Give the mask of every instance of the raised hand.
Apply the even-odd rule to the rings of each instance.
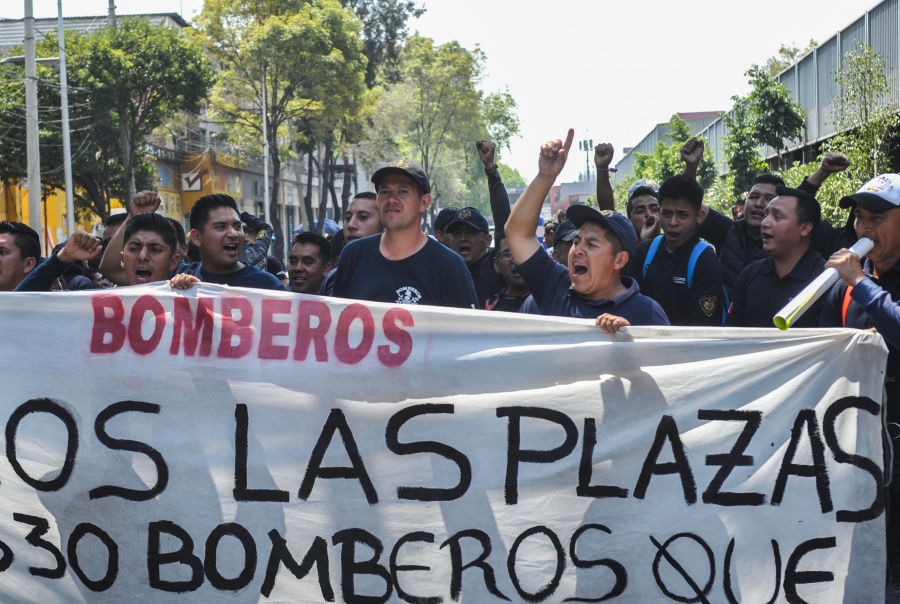
[[[565,141],[557,140],[546,143],[541,147],[539,158],[539,176],[549,177],[555,179],[562,170],[566,162],[574,137],[574,129],[569,129]]]
[[[128,210],[131,216],[147,213],[153,213],[157,211],[161,203],[161,199],[157,193],[152,191],[142,191],[134,195],[131,199]]]
[[[614,154],[614,147],[609,143],[599,143],[595,148],[594,158],[595,166],[600,170],[604,170],[608,169]]]
[[[94,258],[101,253],[103,249],[99,240],[89,233],[79,231],[75,231],[68,239],[65,246],[57,253],[58,259],[69,264]]]
[[[476,148],[479,154],[480,159],[484,166],[485,172],[489,172],[496,167],[495,160],[496,145],[494,142],[487,140],[481,139],[476,141]]]

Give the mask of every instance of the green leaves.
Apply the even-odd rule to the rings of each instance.
[[[797,102],[793,100],[787,87],[771,75],[767,69],[754,65],[746,74],[753,89],[747,98],[750,122],[754,137],[759,143],[770,146],[780,155],[787,147],[786,141],[800,140],[805,121],[804,114]]]

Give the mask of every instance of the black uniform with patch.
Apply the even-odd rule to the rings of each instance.
[[[698,258],[693,273],[692,286],[688,288],[687,278],[689,260],[694,247],[700,240],[696,234],[676,251],[670,253],[664,242],[660,244],[644,276],[643,269],[652,240],[641,242],[637,247],[628,267],[629,274],[637,281],[643,294],[653,299],[662,306],[672,325],[691,326],[721,326],[723,314],[723,278],[722,267],[713,249],[709,247],[702,252]]]
[[[823,272],[825,262],[814,248],[810,247],[798,261],[792,270],[782,278],[779,278],[774,266],[774,260],[770,257],[758,261],[744,268],[736,280],[731,312],[728,318],[728,325],[739,327],[773,327],[773,317],[811,282]],[[791,327],[817,327],[825,298],[821,297],[815,304],[793,323]]]

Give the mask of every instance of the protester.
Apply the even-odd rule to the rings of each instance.
[[[323,281],[331,269],[331,246],[329,241],[317,233],[305,232],[299,234],[294,238],[289,257],[288,275],[291,291],[295,293],[314,294],[319,294]]]
[[[39,235],[28,226],[21,222],[5,221],[0,221],[0,291],[13,291],[37,265],[41,258],[41,247]]]
[[[175,274],[187,274],[203,282],[240,287],[263,289],[286,290],[281,281],[269,273],[245,264],[239,260],[243,245],[243,230],[235,199],[225,194],[210,194],[202,197],[195,202],[190,214],[190,237],[199,250],[200,262],[190,264],[180,263],[175,270]]]
[[[20,282],[14,291],[70,291],[96,289],[93,281],[84,275],[85,263],[100,255],[103,249],[102,242],[88,232],[76,231],[62,244],[57,245],[50,256],[38,265]]]
[[[555,230],[552,243],[553,245],[551,256],[555,261],[567,267],[569,253],[574,239],[577,234],[578,230],[570,220],[564,220]]]
[[[760,227],[764,252],[769,256],[745,267],[737,278],[728,321],[728,326],[749,327],[772,327],[774,316],[824,270],[825,262],[811,244],[821,220],[821,209],[815,198],[800,190],[779,186],[776,189],[777,196],[768,205]],[[820,299],[793,323],[792,327],[817,327],[824,299]]]
[[[657,236],[660,230],[659,213],[660,209],[659,198],[659,185],[653,179],[639,179],[629,188],[626,206],[626,215],[632,223],[639,241],[651,240]],[[597,182],[596,186],[598,206],[601,210],[615,211],[615,204],[614,195],[609,176],[611,171],[609,167],[614,155],[614,147],[608,143],[601,143],[595,146],[594,160],[597,173]]]
[[[243,247],[240,258],[242,263],[264,271],[267,271],[267,259],[274,230],[269,224],[254,215],[247,212],[240,212],[240,219],[243,224]]]
[[[493,250],[490,246],[492,239],[487,219],[476,208],[466,207],[458,211],[447,228],[450,238],[450,248],[461,256],[465,262],[471,274],[480,308],[484,308],[485,302],[503,288],[504,283],[494,268],[491,259],[494,255]]]
[[[128,217],[127,211],[126,213],[119,212],[115,214],[110,214],[105,223],[105,226],[102,237],[102,247],[106,248],[110,241],[123,225]]]
[[[434,235],[437,240],[447,247],[451,247],[451,239],[449,233],[446,232],[447,227],[453,219],[459,209],[455,206],[451,206],[440,210],[435,218],[433,227],[434,231]]]
[[[582,205],[570,206],[567,211],[568,218],[579,230],[569,254],[567,269],[548,256],[535,235],[542,203],[565,164],[575,131],[569,129],[565,142],[558,140],[544,144],[540,150],[538,174],[525,190],[513,208],[505,229],[512,255],[542,314],[561,316],[595,318],[604,331],[613,332],[626,325],[669,325],[668,319],[657,303],[639,293],[635,280],[621,274],[634,250],[636,238],[632,224],[624,215],[609,211],[602,212]]]
[[[343,227],[343,246],[348,242],[382,232],[383,228],[379,220],[376,205],[376,194],[368,191],[364,191],[357,194],[351,201],[344,216]]]
[[[345,247],[335,274],[334,296],[372,301],[477,308],[478,304],[469,270],[460,256],[424,234],[421,228],[423,217],[432,201],[428,176],[419,164],[405,160],[397,160],[382,167],[371,176],[377,191],[377,208],[380,221],[384,229],[383,233],[349,242]]]
[[[659,220],[664,233],[651,240],[638,243],[629,267],[629,274],[638,282],[641,292],[660,304],[673,325],[696,326],[722,326],[726,313],[721,266],[714,250],[708,243],[701,241],[697,233],[698,215],[702,207],[704,190],[694,179],[683,175],[677,175],[666,179],[658,190],[660,210]]]
[[[167,280],[169,274],[178,264],[181,257],[175,229],[167,218],[155,213],[138,214],[126,222],[122,231],[123,249],[120,253],[120,265],[126,281],[123,285],[139,285]],[[73,266],[99,255],[103,247],[90,233],[75,232],[60,249],[33,271],[20,285],[17,291],[47,291],[55,281]]]
[[[852,208],[855,231],[860,238],[867,237],[875,244],[862,265],[856,254],[845,248],[832,255],[825,266],[838,270],[841,279],[829,290],[820,319],[820,326],[874,329],[884,338],[889,353],[885,375],[885,403],[887,420],[892,438],[897,439],[897,426],[900,421],[900,304],[900,202],[900,174],[883,174],[866,183],[854,194],[840,199],[840,207]],[[887,521],[888,557],[894,567],[899,563],[898,546],[900,542],[900,463],[894,463],[888,500]]]
[[[553,242],[555,232],[559,225],[555,220],[548,220],[543,226],[543,245],[552,256]]]
[[[770,174],[762,174],[755,179],[745,202],[743,219],[735,221],[704,205],[700,218],[699,234],[716,248],[723,266],[726,286],[731,290],[735,279],[745,266],[765,257],[760,228],[768,204],[776,195],[776,187],[785,185],[780,177]],[[823,220],[815,232],[813,246],[824,259],[840,248],[850,246],[857,240],[851,223],[844,227],[835,227]],[[814,198],[819,188],[830,175],[845,170],[850,164],[843,155],[831,153],[824,156],[819,168],[798,186],[797,190]],[[695,174],[702,154],[703,142],[697,139],[690,139],[682,149],[682,157],[686,162],[685,173]]]
[[[492,310],[512,312],[518,312],[530,292],[513,258],[506,237],[502,237],[495,247],[495,252],[493,256],[493,268],[502,278],[506,286],[489,299],[483,307],[487,310]]]

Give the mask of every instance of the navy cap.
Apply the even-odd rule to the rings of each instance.
[[[435,231],[439,231],[446,232],[446,227],[453,219],[459,208],[450,207],[440,210],[440,211],[435,218],[433,226]]]
[[[577,233],[578,229],[572,222],[573,221],[567,219],[558,225],[553,236],[553,246],[556,247],[560,241],[564,241],[568,242],[572,241]]]
[[[658,198],[659,189],[659,185],[654,179],[641,179],[633,183],[628,192],[628,201],[630,202],[633,198],[644,195],[650,195]]]
[[[477,230],[485,232],[489,232],[490,228],[487,220],[478,209],[471,207],[466,207],[457,211],[447,228],[447,232],[452,232],[454,228],[459,225],[465,224]]]
[[[570,206],[567,213],[568,218],[578,229],[586,222],[593,222],[611,230],[617,235],[621,242],[625,251],[633,258],[637,240],[633,225],[627,217],[620,213],[609,210],[601,211],[588,206],[579,204]]]
[[[378,169],[372,176],[372,181],[375,185],[377,189],[382,178],[389,174],[399,174],[408,176],[418,183],[422,188],[424,193],[430,193],[430,183],[427,175],[421,165],[408,160],[396,160],[385,165]]]

